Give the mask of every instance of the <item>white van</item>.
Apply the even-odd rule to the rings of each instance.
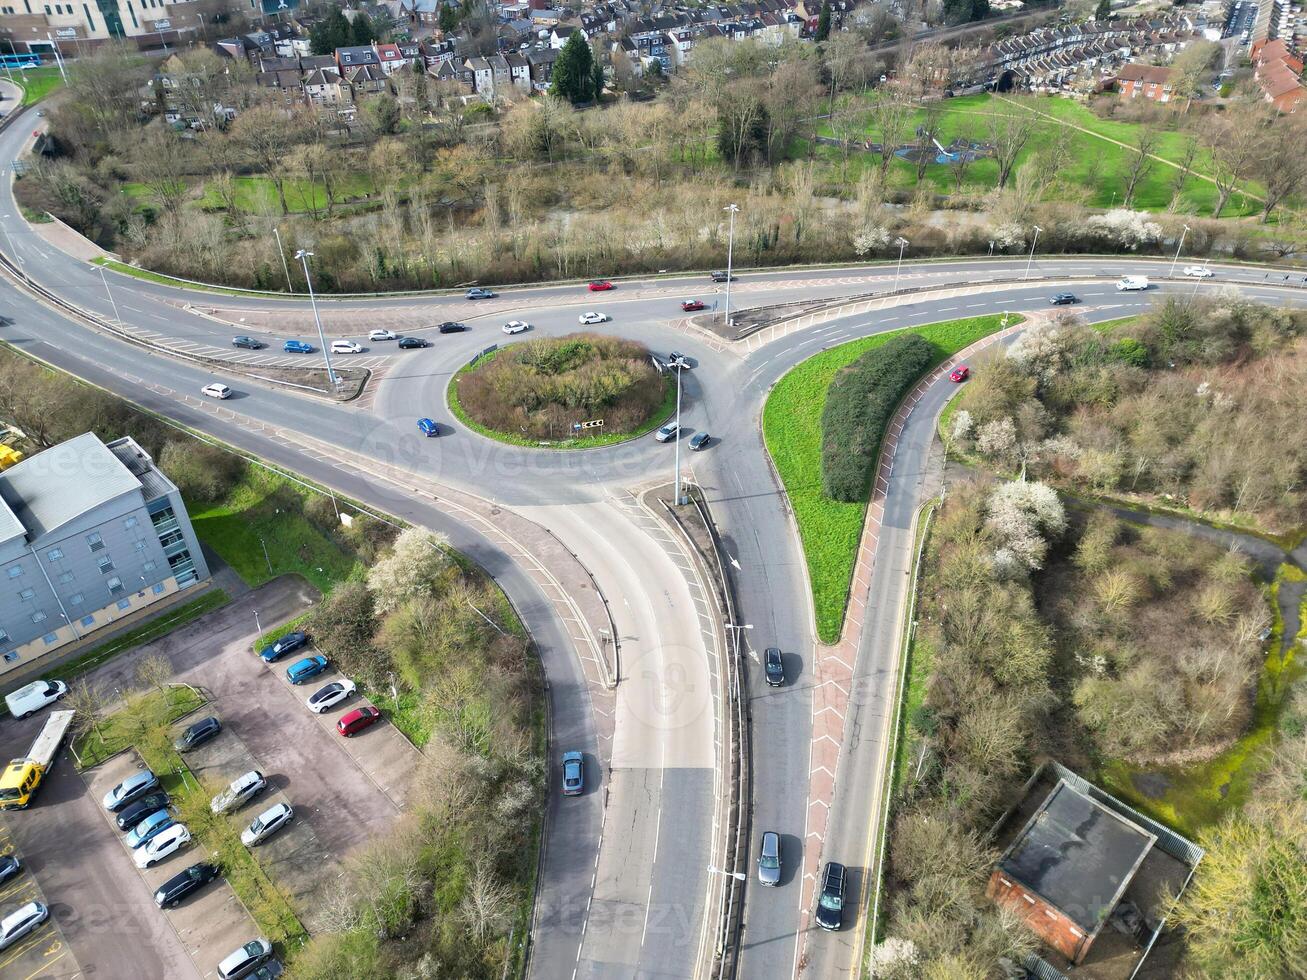
[[[37,680],[6,695],[5,700],[11,714],[16,718],[24,718],[53,703],[66,694],[68,689],[66,684],[60,681]]]
[[[1149,281],[1147,277],[1139,276],[1126,276],[1119,280],[1116,284],[1117,291],[1132,291],[1147,290],[1149,287]]]

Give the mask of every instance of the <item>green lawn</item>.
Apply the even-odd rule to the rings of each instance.
[[[63,85],[63,79],[57,65],[46,65],[38,68],[12,72],[14,79],[21,82],[24,90],[22,105],[26,106],[35,103]]]
[[[98,727],[86,733],[73,744],[74,752],[82,768],[89,768],[134,745],[142,731],[142,722],[164,727],[204,704],[206,700],[187,685],[179,685],[141,694],[133,710],[118,710],[103,720]],[[171,792],[180,780],[171,771],[161,769],[155,771]]]
[[[250,465],[242,479],[223,502],[191,506],[190,517],[198,537],[232,567],[252,588],[285,573],[300,573],[326,595],[334,583],[362,574],[362,566],[355,557],[306,518],[302,509],[311,492],[262,467]]]
[[[280,203],[275,186],[268,177],[256,176],[237,176],[233,179],[235,204],[238,208],[249,213],[280,213]],[[290,213],[303,213],[326,210],[328,202],[326,194],[321,184],[298,178],[285,180],[285,192]],[[354,173],[339,184],[336,194],[336,205],[370,197],[376,190],[370,178],[364,174]],[[224,209],[224,203],[211,185],[203,184],[200,195],[193,201],[194,206],[204,210],[215,211]],[[128,181],[121,186],[121,193],[145,203],[150,201],[151,189],[144,183]],[[198,188],[203,183],[197,179],[190,182]]]
[[[831,501],[822,492],[821,467],[821,417],[828,388],[837,372],[863,354],[905,331],[894,331],[856,340],[822,352],[794,368],[775,385],[762,412],[764,439],[787,492],[799,529],[812,588],[818,635],[823,642],[835,642],[839,636],[848,599],[852,570],[866,510],[866,502],[850,503]],[[941,322],[909,329],[933,343],[937,363],[1002,327],[1000,314]]]

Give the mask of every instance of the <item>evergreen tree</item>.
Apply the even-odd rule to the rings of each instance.
[[[316,55],[334,54],[337,48],[350,46],[353,37],[351,26],[339,7],[334,7],[327,17],[314,26],[310,35],[311,52]]]
[[[823,0],[818,20],[815,36],[816,42],[823,42],[827,40],[829,36],[831,27],[831,13],[829,0]]]
[[[554,64],[551,75],[551,94],[575,103],[590,100],[593,92],[593,58],[589,46],[579,32],[574,32],[563,46]]]
[[[1102,21],[1110,20],[1111,12],[1110,0],[1099,0],[1095,12],[1095,20]]]
[[[373,44],[378,38],[374,25],[366,13],[358,12],[352,23],[352,43],[356,46],[367,46]]]
[[[439,11],[439,27],[443,34],[447,35],[453,32],[457,27],[459,22],[459,18],[455,9],[450,4],[441,4]]]
[[[597,102],[600,101],[605,82],[605,78],[602,64],[597,59],[593,59],[591,79],[592,79],[592,89],[590,98]]]

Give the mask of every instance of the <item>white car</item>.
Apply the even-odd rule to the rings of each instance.
[[[327,684],[306,699],[307,704],[311,711],[318,713],[323,713],[350,698],[356,691],[356,685],[350,680],[345,679]]]
[[[1215,275],[1209,268],[1202,266],[1191,266],[1184,267],[1183,272],[1184,276],[1200,278],[1209,278]]]
[[[22,719],[55,702],[66,694],[68,690],[67,685],[61,681],[36,680],[16,690],[5,696],[5,702],[11,714],[16,718]]]
[[[216,814],[236,811],[265,789],[268,783],[260,771],[252,770],[235,779],[227,789],[216,795],[211,802],[211,811]]]
[[[336,340],[331,343],[331,352],[340,354],[349,353],[361,353],[363,349],[358,343],[346,340]]]
[[[369,332],[368,339],[373,342],[393,340],[397,339],[397,335],[392,331],[385,329],[374,329]]]
[[[513,320],[505,324],[502,329],[503,333],[510,335],[526,332],[531,329],[531,325],[525,321]]]
[[[1140,291],[1149,289],[1149,281],[1147,277],[1139,276],[1127,276],[1120,279],[1116,284],[1117,291]]]
[[[218,399],[228,399],[231,395],[231,390],[227,385],[220,383],[211,383],[202,388],[202,394],[206,396]]]
[[[27,904],[0,920],[0,949],[6,949],[41,925],[49,916],[48,908],[43,904],[35,901]]]
[[[592,311],[581,314],[578,321],[582,324],[596,324],[608,321],[611,319],[608,315],[601,313]]]
[[[679,436],[680,426],[674,421],[666,424],[657,430],[655,434],[656,441],[663,443],[673,440]]]
[[[241,834],[241,841],[247,847],[254,847],[264,842],[294,818],[294,812],[291,806],[285,803],[277,803],[259,815]]]
[[[173,824],[155,836],[145,845],[134,852],[134,860],[138,868],[143,869],[149,868],[182,849],[191,841],[191,834],[184,824]]]

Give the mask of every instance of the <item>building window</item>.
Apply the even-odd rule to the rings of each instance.
[[[13,579],[20,577],[23,573],[22,567],[17,565],[9,567],[8,571],[8,578]]]
[[[69,597],[68,602],[71,605],[80,605],[84,600],[83,594],[79,592]]]
[[[7,642],[9,639],[9,635],[6,630],[0,629],[0,643]]]
[[[162,594],[165,590],[165,585],[162,583],[158,583],[153,586],[153,593],[156,595]]]
[[[62,549],[57,547],[50,549],[47,553],[47,557],[49,561],[56,561],[63,558],[64,556]]]
[[[130,608],[131,604],[130,598],[125,598],[117,601],[117,608],[120,610],[125,610]]]
[[[89,627],[95,624],[95,620],[94,615],[88,615],[83,617],[80,622],[83,627]]]
[[[4,661],[8,663],[16,662],[19,658],[19,655],[17,651],[12,650],[5,653],[3,657]]]
[[[152,560],[144,563],[143,570],[147,572],[154,570],[156,567],[156,562]]]
[[[107,573],[113,571],[115,567],[111,558],[106,557],[98,560],[98,566],[101,573]]]
[[[124,589],[121,579],[116,576],[109,578],[107,583],[111,594],[116,594]]]
[[[21,601],[30,601],[34,599],[34,590],[30,589],[24,589],[18,594]]]
[[[33,623],[39,623],[45,620],[47,616],[45,612],[40,609],[32,614],[31,619]]]
[[[58,640],[57,634],[53,632],[47,634],[42,638],[46,646],[55,644]]]
[[[128,516],[124,522],[124,526],[129,529],[137,526],[139,522],[137,516]]]
[[[183,536],[180,530],[175,530],[163,535],[160,539],[161,545],[165,548],[181,543],[183,540]]]
[[[104,549],[104,544],[102,538],[99,532],[92,532],[85,537],[88,544],[90,551],[94,552]]]
[[[67,584],[72,582],[75,578],[74,572],[69,571],[59,574],[58,581],[62,584]]]

